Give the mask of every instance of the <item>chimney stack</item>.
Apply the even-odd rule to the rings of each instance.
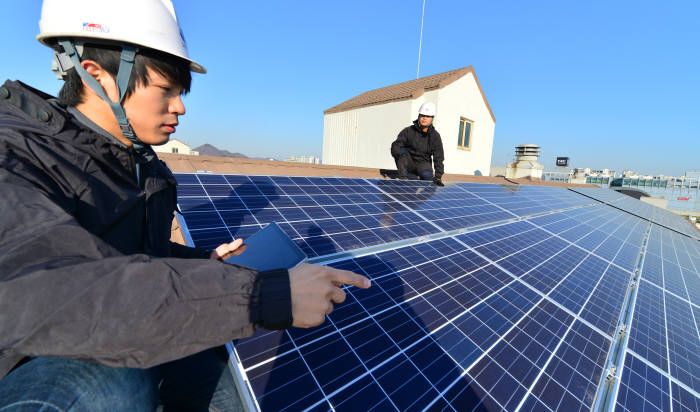
[[[544,167],[538,163],[539,153],[540,147],[534,144],[523,144],[516,146],[516,157],[515,162],[509,164],[506,170],[506,178],[520,178],[541,179]]]

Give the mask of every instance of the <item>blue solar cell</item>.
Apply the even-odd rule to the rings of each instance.
[[[670,404],[669,385],[668,378],[661,374],[632,355],[628,353],[625,358],[624,366],[619,387],[616,403],[616,410],[632,412],[643,411],[657,411],[661,412],[670,411]]]
[[[632,278],[631,274],[614,266],[609,266],[598,285],[591,295],[590,299],[581,313],[581,317],[605,332],[610,336],[613,336],[620,316],[623,302]]]
[[[478,251],[490,259],[496,261],[546,239],[552,236],[539,229],[533,228],[523,232],[517,233],[511,236],[476,247]],[[487,232],[477,236],[492,237],[510,229],[506,227],[501,227],[495,228],[496,234],[487,233],[495,229],[487,229],[481,232]],[[458,236],[458,238],[468,244],[471,239],[468,236],[472,234]],[[512,228],[514,231],[518,228]]]
[[[457,239],[473,247],[476,247],[488,243],[514,236],[518,234],[526,231],[535,229],[532,225],[525,221],[519,221],[510,223],[472,232],[457,236]]]
[[[570,246],[555,255],[549,260],[522,276],[521,280],[536,288],[542,293],[547,294],[553,288],[577,266],[581,263],[588,253],[574,246]]]
[[[196,231],[190,231],[189,233],[195,245],[207,249],[214,249],[234,236],[230,231],[223,227],[220,228],[204,229]]]
[[[631,271],[635,269],[637,260],[638,260],[640,252],[640,246],[628,243],[625,243],[619,251],[613,262],[624,269]]]
[[[610,264],[590,254],[582,263],[553,290],[550,295],[551,298],[574,313],[579,313],[584,304],[589,297]]]
[[[689,303],[665,292],[665,303],[668,337],[670,371],[671,375],[697,392],[700,392],[700,346],[700,336],[693,320],[693,315]]]
[[[504,258],[498,261],[498,264],[511,273],[516,276],[520,276],[562,250],[568,246],[567,242],[561,239],[555,237],[551,237]]]
[[[700,411],[700,397],[694,395],[676,383],[672,381],[672,404],[674,412],[695,412]]]
[[[657,255],[653,253],[647,252],[644,257],[644,263],[642,271],[642,278],[652,283],[661,288],[663,288],[664,284],[663,279],[663,274],[662,259]]]
[[[514,215],[462,189],[460,185],[456,185],[440,188],[425,182],[415,181],[402,181],[380,180],[374,182],[379,189],[393,197],[435,224],[446,230],[464,228],[486,223],[514,218]]]
[[[664,286],[666,290],[671,292],[682,298],[687,300],[688,296],[683,279],[680,268],[677,264],[668,260],[664,259],[662,263],[663,267],[664,282]]]
[[[666,327],[663,291],[649,283],[642,280],[639,285],[629,339],[628,348],[659,368],[664,371],[668,370],[666,336]]]
[[[546,367],[540,379],[535,383],[530,396],[538,399],[526,400],[525,406],[544,405],[551,410],[590,410],[601,378],[604,364],[610,345],[608,340],[579,321],[575,321],[572,327]]]
[[[514,410],[522,399],[555,349],[573,320],[571,316],[549,302],[543,301],[527,316],[521,320],[515,328],[469,371],[470,375],[475,377],[476,382],[483,388],[501,405],[508,410]]]

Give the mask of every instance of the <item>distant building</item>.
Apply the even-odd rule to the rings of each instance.
[[[655,206],[663,207],[680,214],[695,216],[700,216],[700,174],[694,171],[688,171],[683,177],[663,176],[662,175],[652,178],[648,176],[632,177],[623,177],[615,179],[610,182],[610,188],[617,190],[625,190],[635,192],[641,196],[640,199],[649,203],[654,202]],[[626,176],[639,176],[631,173]]]
[[[437,110],[434,125],[441,135],[445,156],[444,166],[447,173],[478,175],[489,175],[495,125],[495,118],[472,67],[458,69],[365,92],[324,111],[323,164],[395,169],[395,163],[390,153],[390,147],[400,131],[417,119],[419,106],[425,102],[435,102]]]
[[[177,139],[171,138],[167,143],[159,146],[152,146],[155,152],[162,153],[184,154],[189,155],[199,155],[199,152],[191,150],[191,147],[187,144]]]
[[[307,163],[316,164],[320,164],[320,158],[313,156],[292,156],[294,157],[289,157],[284,159],[284,161],[289,162]]]

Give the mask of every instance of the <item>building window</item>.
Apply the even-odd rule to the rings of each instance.
[[[471,134],[473,126],[473,122],[465,118],[460,118],[458,138],[458,148],[465,149],[471,149]]]
[[[178,153],[178,148],[174,147],[172,149],[172,153]]]

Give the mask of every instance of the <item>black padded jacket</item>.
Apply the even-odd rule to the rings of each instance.
[[[209,251],[175,244],[169,241],[176,202],[176,183],[170,170],[151,152],[148,160],[139,164],[140,175],[137,182],[135,153],[85,118],[76,117],[44,93],[17,82],[6,81],[0,91],[0,378],[24,357],[55,356],[93,361],[112,366],[149,368],[254,333],[256,324],[289,327],[292,321],[288,273],[284,270],[258,273],[250,269],[208,259]],[[260,313],[274,313],[277,319],[262,319]]]
[[[391,144],[391,156],[398,157],[401,153],[401,149],[405,148],[413,160],[418,164],[431,164],[431,156],[436,178],[441,178],[444,173],[444,152],[440,135],[431,123],[427,132],[423,132],[419,126],[418,120],[415,120],[411,126],[405,128],[398,134],[397,139]]]

